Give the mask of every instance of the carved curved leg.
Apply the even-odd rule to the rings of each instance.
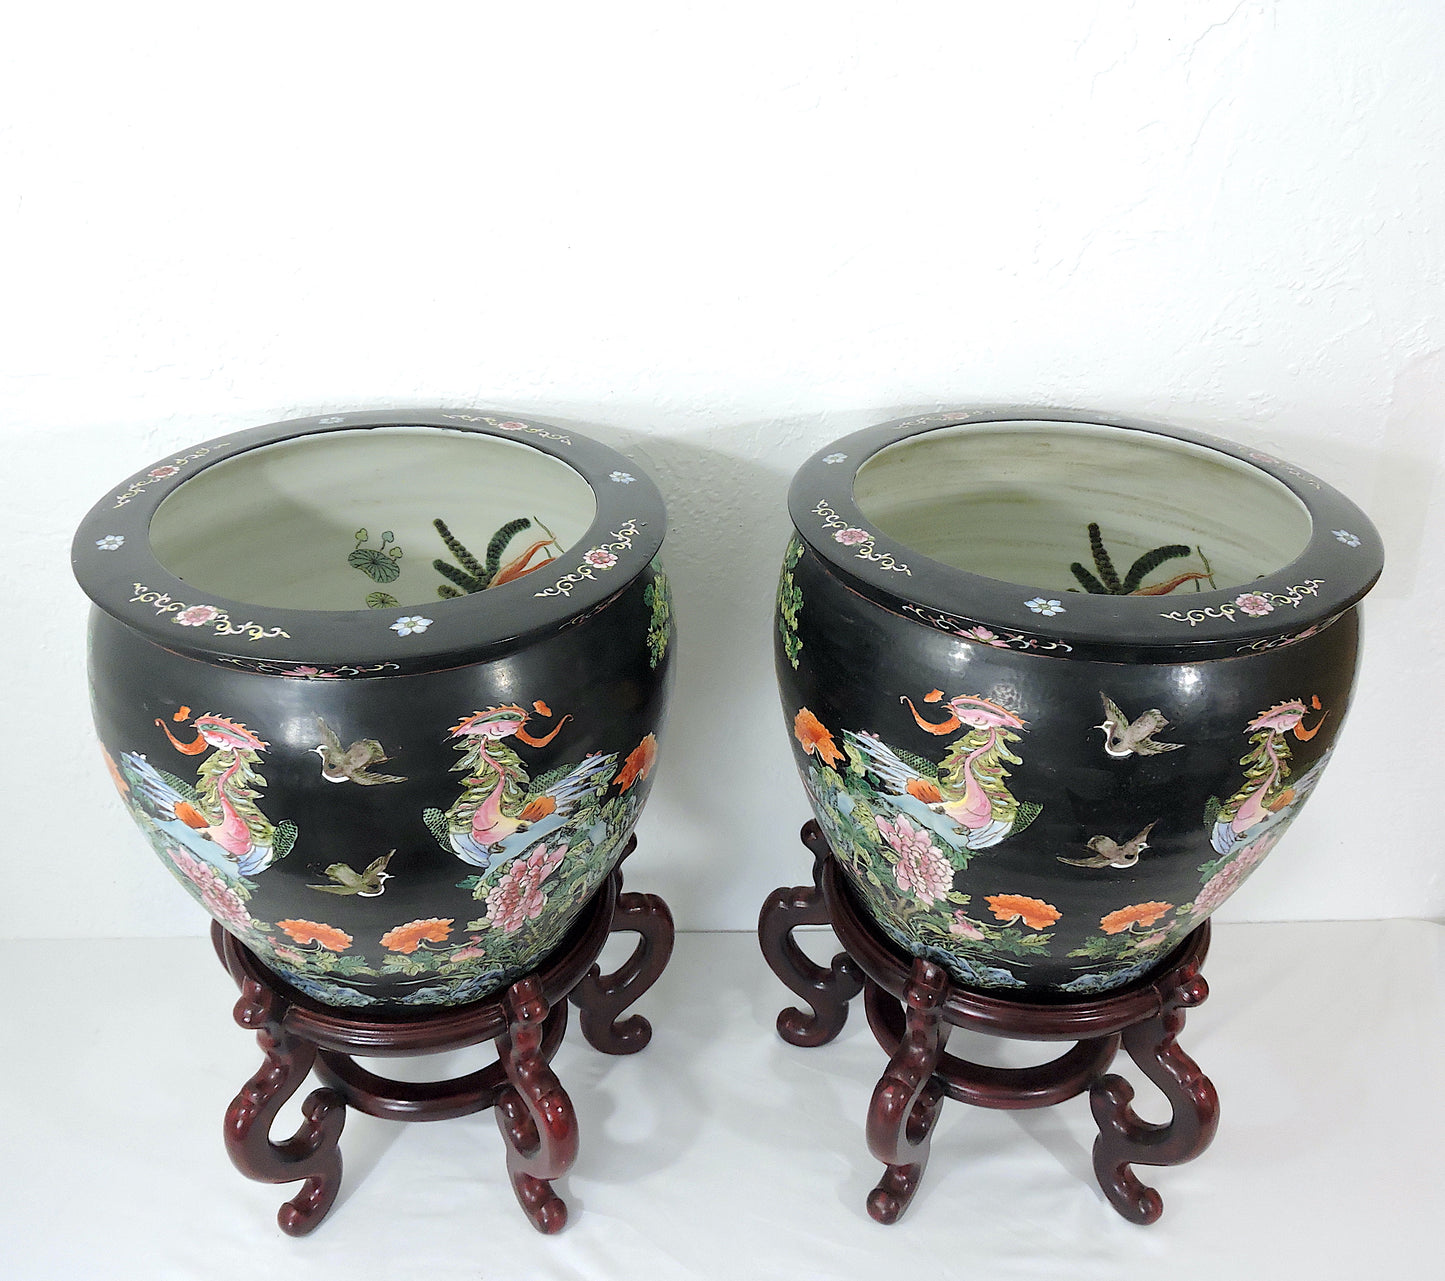
[[[604,976],[595,964],[570,995],[570,999],[579,1009],[581,1030],[588,1043],[601,1052],[617,1055],[637,1053],[649,1043],[653,1031],[647,1019],[637,1014],[618,1022],[620,1013],[643,996],[658,979],[671,958],[675,935],[673,920],[665,900],[651,894],[625,893],[618,896],[610,933],[634,932],[640,937],[632,954],[615,972]]]
[[[867,1136],[870,1152],[888,1168],[868,1198],[867,1208],[874,1220],[888,1225],[896,1221],[907,1208],[917,1190],[927,1163],[932,1132],[946,1094],[944,1083],[935,1074],[952,1028],[940,1015],[940,1008],[947,995],[948,981],[945,971],[935,964],[918,958],[913,965],[905,998],[907,1008],[906,1027],[899,1045],[873,1092],[867,1119]]]
[[[1141,1182],[1130,1167],[1134,1163],[1162,1166],[1181,1164],[1199,1156],[1211,1142],[1218,1126],[1219,1108],[1215,1087],[1175,1041],[1184,1026],[1187,1009],[1201,1004],[1208,994],[1207,983],[1195,972],[1171,993],[1159,1014],[1122,1032],[1123,1045],[1139,1068],[1167,1096],[1173,1115],[1167,1124],[1146,1123],[1132,1110],[1133,1088],[1120,1076],[1111,1074],[1100,1079],[1091,1090],[1091,1107],[1100,1131],[1093,1150],[1094,1168],[1102,1189],[1117,1211],[1132,1223],[1151,1224],[1161,1216],[1163,1203],[1159,1193]]]
[[[298,1194],[279,1208],[277,1219],[282,1231],[297,1237],[313,1230],[330,1209],[339,1191],[343,1163],[338,1145],[346,1114],[342,1096],[330,1087],[314,1090],[303,1103],[304,1121],[293,1136],[279,1144],[270,1139],[270,1129],[281,1107],[307,1079],[317,1053],[315,1045],[287,1033],[281,1024],[287,1007],[283,999],[247,978],[234,1011],[237,1023],[254,1032],[266,1057],[260,1070],[243,1087],[226,1112],[224,1129],[226,1148],[234,1164],[245,1176],[261,1182],[280,1183],[306,1180]]]
[[[561,1230],[567,1219],[567,1207],[550,1185],[573,1165],[578,1151],[578,1124],[571,1101],[547,1063],[543,1043],[549,1015],[553,1013],[542,994],[540,983],[532,976],[515,982],[505,996],[511,1016],[509,1031],[498,1038],[499,1059],[509,1082],[499,1092],[494,1111],[507,1151],[507,1166],[512,1185],[524,1212],[539,1231],[550,1234]],[[566,1003],[557,1006],[556,1015],[565,1021]]]
[[[811,1015],[795,1007],[784,1008],[777,1017],[777,1032],[787,1043],[802,1047],[820,1046],[833,1040],[845,1025],[849,1003],[863,988],[863,977],[848,954],[839,951],[828,968],[817,965],[799,947],[791,935],[798,926],[830,924],[830,916],[820,885],[822,866],[831,853],[816,821],[810,820],[802,829],[802,841],[814,853],[813,885],[776,889],[760,910],[758,929],[761,951],[774,974],[812,1009]]]

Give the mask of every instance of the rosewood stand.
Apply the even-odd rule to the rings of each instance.
[[[248,1178],[273,1184],[305,1180],[298,1194],[278,1209],[281,1230],[298,1237],[315,1229],[330,1209],[339,1191],[342,1163],[339,1145],[347,1105],[376,1117],[410,1122],[450,1119],[493,1108],[505,1147],[508,1174],[521,1207],[538,1231],[554,1234],[565,1225],[568,1209],[551,1184],[572,1166],[578,1151],[578,1124],[571,1100],[549,1065],[565,1035],[568,1000],[579,1008],[582,1034],[595,1049],[610,1054],[633,1054],[648,1045],[652,1027],[641,1015],[619,1018],[661,975],[671,955],[675,933],[669,907],[657,896],[621,892],[622,873],[615,869],[587,906],[562,947],[540,968],[487,1000],[403,1017],[367,1019],[308,999],[265,968],[254,954],[215,924],[211,933],[218,955],[242,991],[234,1015],[241,1027],[255,1031],[265,1058],[261,1069],[244,1085],[225,1115],[225,1143],[232,1161]],[[372,1074],[351,1056],[404,1056],[440,1053],[491,1041],[496,1043],[498,1061],[463,1076],[422,1084]],[[323,1083],[303,1103],[304,1122],[294,1135],[278,1144],[269,1135],[278,1112],[314,1069]],[[610,933],[633,932],[641,936],[632,954],[615,972],[604,976],[595,963]]]
[[[930,1137],[945,1097],[988,1108],[1019,1110],[1054,1105],[1088,1091],[1099,1133],[1093,1149],[1093,1166],[1104,1195],[1122,1216],[1134,1223],[1151,1224],[1162,1214],[1162,1197],[1133,1174],[1133,1164],[1172,1166],[1202,1154],[1218,1127],[1218,1100],[1214,1086],[1177,1044],[1187,1010],[1205,1001],[1209,991],[1200,971],[1210,940],[1207,920],[1189,935],[1150,980],[1095,1000],[1048,1004],[989,996],[960,986],[936,963],[903,956],[879,934],[857,903],[816,821],[803,827],[802,840],[814,857],[813,885],[778,890],[763,906],[758,927],[762,950],[772,970],[813,1012],[785,1008],[776,1019],[779,1033],[790,1045],[817,1046],[833,1040],[845,1024],[849,1003],[861,990],[870,1027],[890,1059],[871,1097],[866,1130],[869,1149],[887,1168],[866,1202],[869,1214],[880,1223],[893,1223],[903,1214],[919,1186],[929,1155]],[[1077,1042],[1060,1057],[1039,1066],[1011,1069],[978,1065],[945,1052],[954,1027],[1020,1040]],[[1107,1071],[1121,1045],[1141,1071],[1164,1093],[1173,1110],[1167,1124],[1144,1122],[1131,1107],[1135,1091],[1123,1077]],[[799,925],[831,925],[843,949],[826,969],[806,957],[791,935]]]

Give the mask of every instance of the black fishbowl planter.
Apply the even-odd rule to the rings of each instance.
[[[775,645],[782,706],[811,807],[849,884],[881,931],[906,953],[937,962],[963,987],[1024,1000],[1090,999],[1144,979],[1255,870],[1318,784],[1346,716],[1358,663],[1359,603],[1382,572],[1381,540],[1361,509],[1316,477],[1273,456],[1195,431],[1069,412],[1010,409],[930,414],[859,431],[819,451],[798,471],[788,498],[794,528],[778,588]]]
[[[381,1013],[476,1002],[538,967],[617,863],[651,785],[672,660],[670,592],[657,556],[665,532],[665,509],[655,485],[627,458],[568,429],[479,412],[409,411],[348,413],[272,424],[199,445],[129,478],[92,508],[73,542],[74,573],[91,600],[90,673],[95,722],[114,784],[155,853],[211,915],[287,983],[321,1003]]]

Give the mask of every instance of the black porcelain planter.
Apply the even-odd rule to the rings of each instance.
[[[797,474],[788,499],[794,527],[779,588],[775,652],[783,706],[810,803],[838,859],[878,925],[905,951],[943,963],[957,981],[976,989],[1064,999],[1114,990],[1148,974],[1260,864],[1318,782],[1348,708],[1357,661],[1357,604],[1381,573],[1382,551],[1375,529],[1357,507],[1315,477],[1273,457],[1200,433],[1065,412],[1011,409],[928,415],[861,431],[821,450]]]
[[[200,445],[135,476],[92,508],[74,540],[74,572],[93,603],[90,654],[94,716],[112,776],[134,819],[168,867],[219,922],[294,987],[328,1004],[375,1009],[470,1003],[501,989],[552,951],[619,858],[651,784],[672,656],[669,585],[656,559],[666,522],[658,490],[630,460],[569,430],[488,415],[434,410],[336,415],[275,424]]]

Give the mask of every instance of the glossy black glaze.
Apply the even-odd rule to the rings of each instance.
[[[423,818],[427,810],[448,811],[466,782],[452,728],[480,711],[514,704],[537,739],[558,730],[543,747],[506,736],[531,781],[599,754],[612,759],[595,783],[616,822],[594,827],[587,885],[593,888],[616,863],[652,781],[652,755],[671,679],[671,621],[659,655],[653,596],[668,590],[654,555],[665,524],[660,498],[633,463],[588,441],[567,458],[593,485],[602,526],[613,520],[619,502],[646,519],[647,539],[622,553],[611,573],[540,601],[533,593],[591,545],[579,542],[565,560],[503,587],[425,607],[435,624],[427,633],[401,638],[365,613],[297,611],[291,639],[260,642],[179,626],[148,608],[135,611],[104,552],[91,556],[94,512],[76,540],[77,573],[96,602],[90,625],[90,680],[97,731],[115,772],[128,753],[192,785],[205,753],[188,758],[174,744],[197,739],[197,722],[209,713],[238,723],[267,744],[255,769],[265,779],[255,802],[272,824],[295,824],[295,845],[260,870],[243,875],[203,836],[184,846],[195,862],[223,870],[225,904],[238,894],[259,930],[238,926],[205,899],[211,913],[289,981],[323,1002],[386,1009],[474,1001],[502,987],[556,946],[586,898],[555,892],[560,876],[549,882],[546,906],[525,928],[547,922],[549,943],[522,965],[471,959],[452,965],[450,954],[469,945],[487,949],[499,932],[467,925],[488,915],[488,903],[472,893],[482,869],[445,847]],[[346,744],[375,738],[389,758],[374,768],[405,781],[366,786],[322,778],[321,720]],[[314,887],[331,883],[326,869],[340,863],[358,872],[393,849],[381,893],[334,894]],[[116,774],[137,821],[183,884],[204,900],[203,884],[165,853],[168,829],[138,811],[134,769]],[[536,841],[518,839],[489,865],[493,872],[568,839],[575,850],[586,835],[563,827],[547,832],[538,822]],[[344,949],[301,943],[280,922],[320,923],[352,940]],[[388,931],[423,922],[440,922],[410,951],[381,945]],[[636,482],[607,490],[607,475],[625,463]],[[378,632],[361,632],[349,660],[346,637],[359,620]],[[329,969],[340,959],[376,973],[347,974]],[[469,659],[456,645],[469,632],[478,638]],[[97,509],[108,527],[115,510],[105,499]],[[275,429],[260,429],[251,444],[277,439]],[[371,417],[413,424],[416,414]],[[413,974],[397,966],[421,961],[430,967]],[[134,553],[147,556],[142,525]]]
[[[913,433],[968,420],[961,414],[860,432],[820,451],[794,484],[791,513],[800,536],[787,557],[782,595],[793,593],[795,631],[780,610],[774,632],[778,681],[791,743],[818,819],[836,851],[851,832],[872,855],[838,859],[881,927],[912,953],[941,961],[966,986],[1040,998],[1078,998],[1138,980],[1235,888],[1235,876],[1213,879],[1246,850],[1237,881],[1256,865],[1255,835],[1279,836],[1300,803],[1283,782],[1313,784],[1344,722],[1357,666],[1358,598],[1379,573],[1378,539],[1361,513],[1335,492],[1302,484],[1285,463],[1274,471],[1312,506],[1360,535],[1361,547],[1314,539],[1335,566],[1332,546],[1350,554],[1347,582],[1327,581],[1316,595],[1264,618],[1211,622],[1205,639],[1181,648],[1176,631],[1150,617],[1166,606],[1135,599],[1067,597],[1071,613],[1096,605],[1140,624],[1111,642],[1069,620],[1029,616],[1028,634],[1013,629],[1017,605],[1035,591],[989,580],[974,594],[967,575],[875,538],[867,560],[832,540],[814,512],[819,485],[841,490],[872,453]],[[890,749],[937,765],[968,727],[931,735],[918,721],[944,722],[948,701],[960,695],[989,700],[1025,723],[1007,747],[1022,763],[1005,761],[1007,789],[1018,802],[1042,807],[1032,822],[986,847],[955,852],[951,899],[926,903],[896,879],[903,860],[867,818],[904,816],[918,833],[916,800],[860,768],[859,735],[873,735]],[[1242,759],[1252,750],[1251,722],[1289,700],[1300,700],[1302,735],[1288,738],[1287,778],[1267,796],[1274,816],[1225,852],[1215,847],[1209,809],[1247,785]],[[1131,718],[1157,707],[1170,721],[1158,739],[1185,746],[1151,755],[1109,756],[1104,749],[1105,694]],[[1060,859],[1089,860],[1091,837],[1125,844],[1151,824],[1146,849],[1131,866],[1078,867]],[[1008,921],[987,903],[996,896],[1022,896],[1052,910],[1054,921]],[[972,934],[1005,934],[1048,934],[1047,946],[1022,956]],[[1124,926],[1111,914],[1145,905],[1165,905],[1155,918]],[[867,522],[841,499],[830,504],[848,525]],[[910,564],[913,575],[890,570],[881,555]],[[1304,877],[1307,851],[1286,847]],[[822,731],[797,723],[801,708],[812,714]],[[1091,948],[1118,948],[1116,955],[1068,955]],[[963,633],[985,626],[993,644]],[[996,417],[1050,418],[1030,411]],[[848,466],[822,462],[843,453]]]

